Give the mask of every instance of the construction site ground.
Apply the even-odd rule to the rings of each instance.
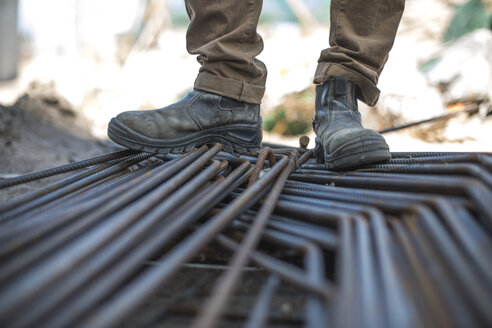
[[[162,46],[146,52],[137,53],[122,67],[112,59],[89,57],[81,61],[59,54],[37,57],[23,56],[17,81],[0,82],[0,179],[13,177],[81,160],[122,149],[105,137],[107,123],[111,117],[124,110],[157,108],[176,100],[190,88],[198,68],[195,59],[187,55],[184,43],[185,29],[164,32],[157,43]],[[172,313],[165,322],[165,327],[187,327],[208,298],[217,279],[223,272],[233,252],[213,241],[184,265],[183,269],[154,294],[136,313],[121,325],[128,327],[161,325],[162,317]],[[270,70],[262,115],[266,115],[283,101],[286,94],[296,93],[311,87],[311,78],[319,51],[328,40],[328,27],[321,27],[307,36],[296,27],[288,26],[284,28],[263,28],[262,33],[266,47],[261,59],[265,61]],[[392,152],[492,152],[492,115],[485,116],[461,114],[449,120],[440,120],[384,135]],[[431,0],[409,2],[388,67],[387,79],[382,75],[382,91],[398,74],[398,69],[410,61],[413,65],[423,59],[436,48],[446,22],[452,13],[450,1]],[[259,266],[250,263],[243,270],[243,278],[237,291],[228,301],[221,327],[243,326],[249,310],[270,273]],[[304,323],[306,296],[290,284],[282,284],[277,291],[269,312],[269,327],[298,327]],[[369,108],[361,104],[364,125],[376,130],[445,113],[446,108],[424,109],[415,107],[415,115],[391,115],[377,108]],[[71,175],[68,173],[0,190],[0,205],[8,204],[11,200]],[[261,251],[274,257],[300,266],[301,254],[262,242]],[[298,136],[288,137],[265,131],[264,142],[294,146],[299,146]],[[335,256],[324,255],[327,280],[335,280]],[[144,262],[142,270],[162,264],[156,259]],[[169,249],[179,244],[185,236],[177,236]],[[307,106],[306,117],[314,116],[314,108]],[[277,49],[289,54],[289,58],[279,58]],[[307,131],[311,141],[309,148],[314,146],[314,133]],[[423,20],[435,24],[422,24]],[[164,89],[170,92],[159,92]]]

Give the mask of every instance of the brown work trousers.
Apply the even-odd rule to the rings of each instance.
[[[264,64],[255,57],[263,50],[263,41],[257,30],[263,0],[185,0],[187,11],[191,21],[187,33],[187,49],[190,54],[198,55],[197,59],[201,66],[194,87],[200,90],[207,91],[250,103],[260,103],[264,94],[267,70]],[[329,42],[330,47],[322,50],[314,78],[314,83],[321,84],[333,77],[344,76],[358,85],[360,89],[359,99],[372,106],[377,102],[380,92],[376,85],[380,74],[388,58],[404,8],[404,0],[331,0],[331,24]]]

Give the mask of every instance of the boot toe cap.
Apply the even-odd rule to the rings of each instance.
[[[329,135],[326,139],[322,140],[323,147],[325,152],[325,162],[328,168],[340,169],[354,167],[366,164],[385,161],[391,158],[388,146],[384,138],[376,131],[363,128],[357,129],[347,129],[341,130]]]
[[[127,128],[147,137],[154,137],[157,131],[158,127],[156,127],[155,120],[150,117],[141,111],[126,111],[128,112],[123,112],[117,115],[116,118],[119,122],[119,123],[123,125]]]
[[[346,128],[348,129],[343,129],[331,134],[328,134],[326,138],[324,138],[323,142],[326,153],[333,153],[338,151],[342,148],[345,148],[351,145],[355,145],[358,147],[363,147],[363,144],[379,144],[383,147],[388,148],[384,138],[377,132],[373,130],[362,128]]]

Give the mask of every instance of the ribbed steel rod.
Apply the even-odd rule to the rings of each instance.
[[[220,201],[219,195],[230,187],[249,167],[249,163],[244,163],[235,170],[226,178],[218,183],[216,187],[199,201],[193,204],[186,203],[186,211],[170,215],[166,221],[168,224],[157,226],[152,236],[148,236],[145,243],[141,243],[140,245],[129,252],[125,261],[119,261],[107,274],[102,276],[97,280],[93,282],[91,288],[85,290],[83,294],[79,294],[73,300],[73,302],[65,306],[63,311],[54,317],[47,323],[47,327],[64,327],[76,321],[79,316],[91,308],[92,304],[99,301],[112,291],[133,272],[137,269],[139,264],[165,245],[169,243],[172,237],[188,227],[193,221],[199,219],[199,213],[203,210],[204,206],[212,204],[213,207],[213,201]],[[127,296],[131,298],[126,301],[133,301],[138,303],[138,300],[132,298],[132,296]]]
[[[0,322],[7,327],[104,327],[154,325],[208,327],[244,325],[248,327],[271,326],[340,327],[487,327],[492,325],[492,164],[491,153],[394,152],[391,160],[346,171],[330,171],[316,161],[309,150],[277,146],[238,156],[221,152],[221,144],[200,147],[184,155],[162,155],[125,151],[109,154],[12,179],[0,180],[0,188],[82,168],[88,168],[6,203],[0,211]]]
[[[37,191],[32,194],[25,197],[21,197],[18,201],[15,201],[10,205],[0,210],[0,222],[6,221],[32,209],[39,208],[43,205],[49,202],[57,199],[68,193],[76,191],[88,185],[122,171],[135,164],[145,159],[149,158],[152,154],[142,153],[137,155],[130,157],[119,163],[112,165],[105,165],[100,168],[93,169],[86,172],[82,172],[80,176],[76,175],[75,179],[68,179],[63,183],[56,183],[44,190]],[[15,209],[13,204],[15,204]]]
[[[63,252],[57,254],[43,263],[42,267],[37,270],[32,270],[24,277],[16,277],[16,282],[8,284],[4,291],[4,295],[9,295],[8,297],[0,300],[0,317],[4,317],[7,319],[16,313],[13,309],[21,307],[27,300],[32,299],[33,293],[40,293],[51,286],[64,272],[60,270],[60,266],[73,265],[81,261],[107,243],[107,238],[114,238],[130,224],[139,217],[139,213],[136,208],[132,208],[126,212],[131,213],[126,220],[106,220],[103,224],[103,228],[97,229],[91,234],[87,234],[71,243],[70,247],[63,248]],[[167,195],[175,189],[182,183],[191,177],[191,175],[217,153],[221,148],[217,148],[206,156],[202,156],[201,162],[197,161],[194,166],[190,166],[179,175],[175,177],[175,181],[169,183],[161,186],[163,196]],[[154,204],[160,200],[151,194]],[[148,207],[141,206],[143,211]]]
[[[158,223],[159,218],[163,217],[174,208],[174,204],[181,202],[193,192],[217,173],[217,171],[223,169],[222,163],[216,161],[198,175],[184,187],[167,199],[163,204],[168,203],[167,210],[161,204],[159,207],[160,216],[146,216],[139,221],[130,229],[120,234],[115,241],[109,244],[99,252],[79,266],[77,270],[63,279],[57,279],[57,283],[58,289],[39,299],[36,306],[33,306],[33,310],[27,315],[19,316],[15,325],[24,326],[28,326],[37,322],[42,315],[51,309],[61,307],[61,301],[67,298],[70,294],[74,294],[76,290],[89,283],[112,263],[119,259],[124,260],[124,256],[131,248],[135,246],[136,241],[143,236]],[[30,300],[31,304],[34,300]]]
[[[194,325],[195,328],[201,327],[206,328],[212,327],[217,321],[220,315],[220,311],[228,297],[234,290],[235,285],[240,276],[241,268],[246,265],[251,252],[256,246],[260,239],[262,231],[266,225],[269,217],[273,211],[276,201],[282,189],[284,183],[295,167],[295,160],[291,159],[286,162],[284,157],[277,165],[286,166],[278,178],[254,221],[253,225],[246,236],[240,248],[231,260],[230,264],[231,268],[221,277],[212,294],[210,301],[203,308],[201,313],[197,318]],[[256,171],[254,171],[252,177],[257,178]]]
[[[103,155],[80,161],[68,164],[62,165],[57,167],[44,170],[7,179],[0,179],[0,189],[10,187],[16,185],[25,183],[44,178],[69,172],[77,170],[98,164],[105,163],[111,160],[120,158],[124,158],[135,155],[139,152],[127,149],[120,151]]]
[[[120,321],[120,312],[133,308],[134,302],[137,302],[153,291],[154,288],[169,278],[170,275],[176,272],[180,265],[193,254],[195,250],[203,246],[208,242],[231,220],[243,211],[251,198],[268,185],[280,172],[287,161],[286,160],[275,166],[260,180],[247,189],[247,191],[219,214],[207,222],[202,229],[198,230],[186,239],[182,244],[175,248],[161,260],[165,262],[169,265],[153,268],[147,273],[139,277],[137,282],[127,287],[123,292],[132,297],[124,296],[112,299],[110,303],[104,304],[98,312],[93,316],[87,324],[92,327],[103,327],[108,326],[111,322]]]

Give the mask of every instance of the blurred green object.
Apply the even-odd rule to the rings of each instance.
[[[269,115],[267,115],[264,121],[264,130],[270,132],[286,136],[296,136],[306,134],[311,128],[311,123],[304,120],[290,120],[286,112],[286,108],[282,107],[278,107]]]
[[[308,133],[312,128],[312,121],[314,113],[315,90],[313,85],[299,92],[295,92],[285,95],[283,102],[264,116],[263,126],[265,131],[271,132],[286,136],[296,136]]]
[[[270,24],[278,22],[298,22],[295,14],[285,0],[270,0],[268,1],[264,1],[260,20],[260,24]],[[330,0],[303,0],[318,22],[327,23],[330,21]]]
[[[285,119],[285,109],[283,108],[277,108],[266,116],[263,123],[264,130],[271,132],[274,128],[277,122]]]
[[[492,24],[492,14],[488,13],[487,12],[483,4],[482,0],[471,0],[466,3],[457,7],[454,15],[444,35],[443,40],[445,42],[457,39],[462,36],[479,28],[491,28]]]

